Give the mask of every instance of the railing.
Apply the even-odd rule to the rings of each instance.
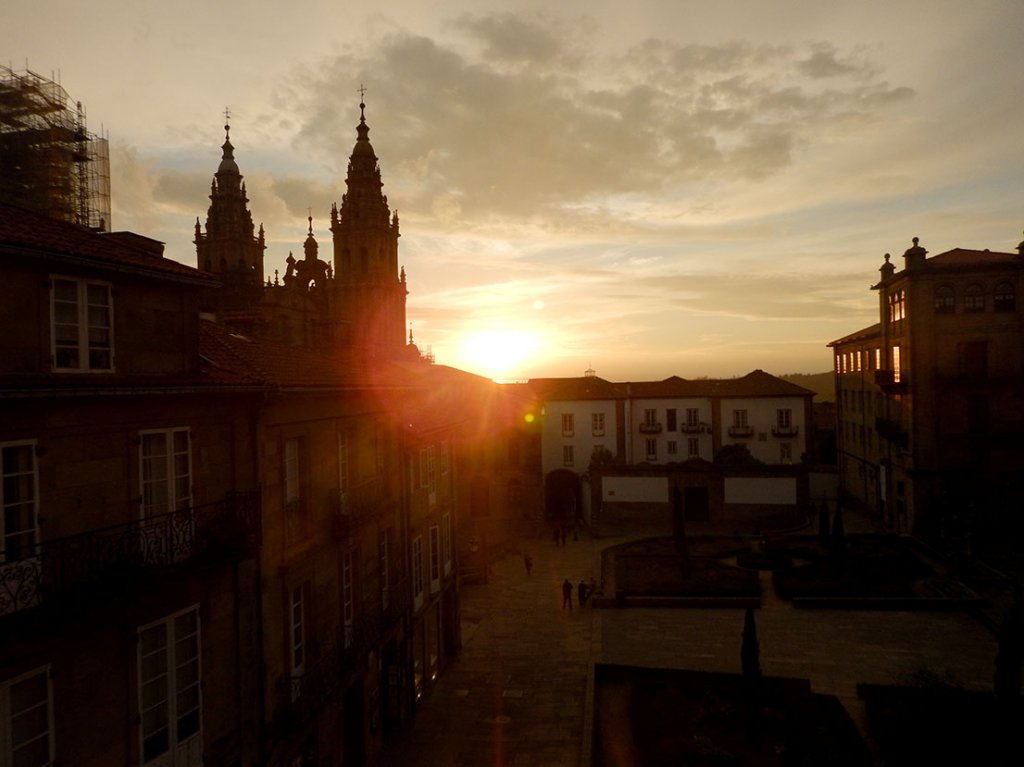
[[[799,434],[799,427],[795,426],[777,426],[772,428],[771,432],[774,438],[796,438]]]
[[[901,373],[900,380],[896,381],[896,376],[894,370],[877,370],[875,373],[875,383],[885,392],[891,394],[901,394],[908,391],[908,383],[906,373]]]
[[[652,423],[644,422],[639,425],[639,433],[648,434],[657,434],[662,432],[662,424],[658,423]]]
[[[750,426],[743,426],[735,425],[728,428],[728,435],[731,437],[748,438],[753,436],[755,430]]]
[[[259,493],[231,493],[220,501],[39,543],[21,550],[0,552],[0,616],[8,615],[41,604],[55,595],[98,580],[112,571],[122,572],[126,569],[176,565],[203,557],[241,557],[251,554],[259,544],[261,534]]]
[[[351,535],[358,529],[376,516],[382,507],[390,498],[387,484],[378,477],[342,491],[337,491],[335,512],[331,522],[331,530],[335,538],[343,538]]]
[[[703,423],[685,423],[681,424],[679,431],[686,434],[698,434],[710,432],[710,425],[702,422]]]

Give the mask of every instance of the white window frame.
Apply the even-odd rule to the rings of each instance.
[[[140,518],[148,518],[189,508],[192,504],[193,490],[192,483],[191,432],[189,427],[180,426],[162,429],[143,430],[139,432]],[[166,502],[161,504],[154,500],[150,488],[154,488],[163,483]],[[163,453],[147,453],[147,445],[157,445],[162,442]],[[176,438],[184,434],[185,446],[181,451]],[[178,457],[184,457],[184,465],[179,465]]]
[[[689,437],[687,441],[687,452],[688,458],[696,458],[700,457],[700,441],[698,437]]]
[[[441,572],[440,530],[438,525],[431,525],[429,528],[429,562],[430,590],[431,594],[437,594],[440,590]]]
[[[563,453],[563,466],[570,467],[574,466],[574,445],[563,445],[562,449]]]
[[[748,428],[748,413],[747,409],[733,409],[733,426],[739,428]]]
[[[687,427],[692,428],[698,427],[700,424],[700,417],[699,408],[686,408],[686,423]]]
[[[657,425],[657,410],[654,408],[644,409],[644,426],[648,426],[652,427]]]
[[[678,455],[678,444],[676,440],[669,440],[667,443],[667,455]]]
[[[38,468],[36,457],[37,440],[22,440],[19,441],[0,442],[0,565],[11,558],[10,551],[17,551],[16,559],[20,559],[35,554],[39,538],[39,491]],[[4,488],[12,477],[23,476],[31,474],[31,500],[27,502],[21,498],[11,499],[5,497]],[[13,533],[6,528],[9,508],[30,504],[31,526]],[[13,471],[13,466],[6,465],[3,457],[6,450],[27,447],[32,467],[29,472]],[[20,542],[13,548],[8,541],[16,535],[21,537],[30,534],[30,541]]]
[[[54,729],[52,683],[50,677],[50,665],[48,664],[0,682],[0,767],[8,767],[15,764],[15,756],[13,738],[15,718],[42,705],[46,705],[45,722],[46,729],[31,739],[32,743],[46,737],[47,757],[45,762],[41,763],[41,767],[47,767],[53,764],[54,756]],[[36,701],[27,709],[18,712],[12,711],[11,688],[38,676],[45,676],[46,694],[45,701],[41,700]]]
[[[342,556],[342,609],[344,644],[346,649],[352,645],[354,638],[355,614],[354,616],[355,594],[353,557],[352,551],[345,551]]]
[[[137,697],[139,716],[139,759],[141,765],[156,767],[200,767],[202,763],[203,719],[202,689],[203,685],[202,666],[202,634],[198,604],[138,628],[137,675],[138,684]],[[166,709],[167,748],[164,752],[154,755],[147,761],[145,755],[147,716],[151,715],[159,717],[161,705]],[[196,731],[179,741],[178,728],[181,719],[188,712],[178,712],[181,696],[193,687],[196,705],[187,711],[194,711],[197,717]],[[163,627],[164,645],[146,653],[145,634]],[[163,685],[157,684],[154,690],[165,693],[163,700],[146,706],[146,689],[148,684],[158,683],[161,677],[166,677]],[[190,613],[194,614],[194,631],[188,632],[182,630],[178,620]],[[158,659],[162,654],[162,663],[157,660],[157,667],[163,666],[163,673],[147,674],[148,658]],[[181,657],[180,652],[189,648],[189,637],[195,637],[192,643],[195,654]],[[182,675],[193,662],[195,666],[193,678],[181,679]]]
[[[782,442],[780,445],[780,463],[786,464],[790,464],[793,462],[792,453],[792,444],[788,442]],[[863,442],[864,428],[860,426],[861,430],[861,439]]]
[[[442,516],[441,522],[443,575],[448,578],[451,575],[452,567],[452,538],[451,515],[447,513]]]
[[[563,413],[561,416],[561,431],[563,437],[570,437],[574,436],[574,413]]]
[[[605,413],[601,412],[592,413],[592,436],[600,437],[605,435]]]
[[[51,279],[50,320],[52,365],[55,372],[90,372],[105,373],[114,371],[114,319],[112,286],[108,282],[53,275]],[[58,282],[74,285],[75,296],[74,307],[74,321],[58,322],[58,304],[72,304],[67,300],[58,300],[57,295]],[[109,363],[105,366],[92,366],[90,356],[90,348],[95,344],[96,349],[109,355]],[[90,325],[90,312],[92,308],[106,310],[107,326]],[[102,288],[106,295],[106,304],[89,304],[89,288]],[[74,349],[78,364],[59,364],[58,355],[60,351]],[[58,325],[71,329],[76,338],[74,344],[69,340],[58,344]],[[99,331],[106,331],[108,335],[107,343],[93,340]]]
[[[450,464],[450,444],[447,440],[443,440],[440,444],[440,471],[441,475],[448,475]]]
[[[777,409],[777,427],[781,430],[786,430],[792,428],[792,410],[788,408]]]
[[[423,605],[423,545],[422,536],[416,536],[412,542],[412,573],[413,603],[414,611],[419,611]]]
[[[647,461],[654,461],[658,460],[657,453],[657,438],[645,438],[646,458]]]
[[[292,586],[289,590],[288,637],[289,665],[290,673],[293,678],[301,677],[307,672],[308,646],[309,608],[310,582],[306,580]],[[294,699],[296,693],[296,688],[293,684],[292,691]]]

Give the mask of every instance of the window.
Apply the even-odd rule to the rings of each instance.
[[[198,607],[193,607],[157,622],[140,628],[138,632],[138,663],[140,740],[143,764],[178,767],[197,767],[202,764],[200,626]]]
[[[646,446],[646,460],[653,461],[657,460],[657,438],[648,438],[645,440]]]
[[[342,576],[341,580],[343,630],[344,648],[351,647],[354,637],[354,589],[353,556],[352,551],[347,551],[342,556]]]
[[[781,430],[787,430],[791,428],[792,422],[792,409],[777,409],[777,427]]]
[[[700,453],[699,448],[699,438],[691,437],[687,441],[687,453],[689,458],[694,458],[699,457]]]
[[[677,430],[677,409],[673,408],[666,409],[666,429],[673,432]]]
[[[38,483],[34,441],[0,443],[0,563],[21,559],[33,555],[38,539]]]
[[[894,322],[904,319],[905,315],[905,292],[902,290],[898,290],[888,295],[889,311],[889,319]]]
[[[442,553],[443,575],[446,577],[450,576],[452,568],[452,541],[451,518],[451,514],[443,514],[441,521],[441,539]]]
[[[935,313],[944,314],[950,314],[955,312],[955,297],[953,287],[946,285],[937,287],[935,292],[934,303],[934,309]]]
[[[985,311],[985,300],[984,291],[981,285],[977,284],[970,284],[965,291],[964,300],[964,311],[970,313],[977,313]]]
[[[574,466],[574,447],[571,445],[565,445],[563,448],[563,465],[569,467]]]
[[[592,436],[604,436],[605,432],[605,413],[592,413]]]
[[[882,370],[881,355],[881,349],[876,347],[874,356],[875,360],[874,364],[876,370]]]
[[[792,463],[792,444],[785,442],[780,443],[780,462],[784,464],[788,464]]]
[[[656,409],[644,409],[644,426],[648,426],[652,427],[657,425]]]
[[[423,561],[422,540],[422,536],[418,536],[413,539],[412,546],[412,580],[414,609],[417,610],[421,609],[423,604]]]
[[[862,351],[858,349],[855,353],[855,357],[856,371],[861,373],[862,369]]]
[[[347,495],[350,485],[349,441],[347,432],[343,431],[338,434],[338,481],[339,495],[342,500],[341,509],[344,514],[348,510],[344,502]]]
[[[700,422],[699,412],[698,408],[686,408],[686,422],[687,428],[693,429],[694,428],[699,428]]]
[[[191,478],[190,437],[188,427],[140,432],[140,460],[142,499],[142,517],[147,518],[187,508],[191,505]]]
[[[748,428],[748,414],[746,409],[733,410],[733,426],[739,428]]]
[[[449,472],[450,452],[449,442],[445,440],[440,443],[440,474],[445,475]]]
[[[310,583],[308,580],[291,588],[289,595],[289,618],[288,622],[289,632],[288,646],[289,650],[289,661],[291,676],[296,679],[304,675],[307,669],[307,636],[309,620]],[[298,695],[298,686],[293,684],[292,691],[293,701]]]
[[[993,298],[993,309],[997,312],[1010,312],[1015,311],[1015,290],[1013,285],[1008,282],[1001,282],[996,285]]]
[[[54,369],[60,371],[110,371],[113,367],[113,341],[111,292],[109,284],[54,277],[52,295],[52,348]]]
[[[298,437],[285,440],[283,444],[283,478],[285,533],[285,544],[290,546],[307,539],[309,524],[306,501],[304,494],[305,439]]]
[[[667,442],[667,455],[676,455],[678,452],[678,444],[676,440],[671,440]]]
[[[383,610],[387,610],[389,606],[390,569],[389,558],[389,538],[390,528],[380,531],[378,540],[381,595],[381,602]]]
[[[428,488],[431,493],[436,491],[435,447],[432,445],[420,450],[420,487]]]
[[[22,765],[51,765],[54,757],[52,692],[50,682],[49,666],[45,666],[16,677],[0,682],[0,763],[3,767]]]
[[[440,589],[440,535],[438,525],[432,525],[429,529],[429,555],[430,577],[430,590],[432,594],[437,593]]]
[[[562,436],[569,437],[574,436],[574,413],[563,413],[561,416],[561,424]]]
[[[898,384],[901,380],[901,347],[897,345],[893,347],[892,354],[893,352],[893,382]]]

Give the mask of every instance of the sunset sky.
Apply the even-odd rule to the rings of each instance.
[[[359,85],[366,85],[367,118],[389,201],[401,218],[400,260],[409,275],[408,317],[419,346],[432,348],[438,362],[499,378],[581,375],[588,366],[612,380],[740,375],[758,367],[775,374],[829,370],[827,342],[875,321],[874,283],[885,252],[900,255],[917,235],[932,255],[957,246],[1013,251],[1024,230],[1024,3],[1019,0],[629,0],[491,2],[487,0],[264,1],[36,0],[6,7],[0,31],[2,63],[54,77],[87,109],[89,129],[110,135],[114,229],[129,229],[166,242],[168,257],[194,265],[193,227],[197,215],[205,222],[210,182],[220,158],[225,106],[231,109],[231,137],[255,218],[268,232],[266,271],[282,270],[289,251],[301,252],[310,207],[322,255],[329,252],[328,210],[341,196],[359,114]]]

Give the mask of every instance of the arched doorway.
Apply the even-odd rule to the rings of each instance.
[[[580,483],[579,477],[570,470],[557,470],[549,473],[545,479],[545,511],[547,519],[562,522],[575,522],[582,513]]]

